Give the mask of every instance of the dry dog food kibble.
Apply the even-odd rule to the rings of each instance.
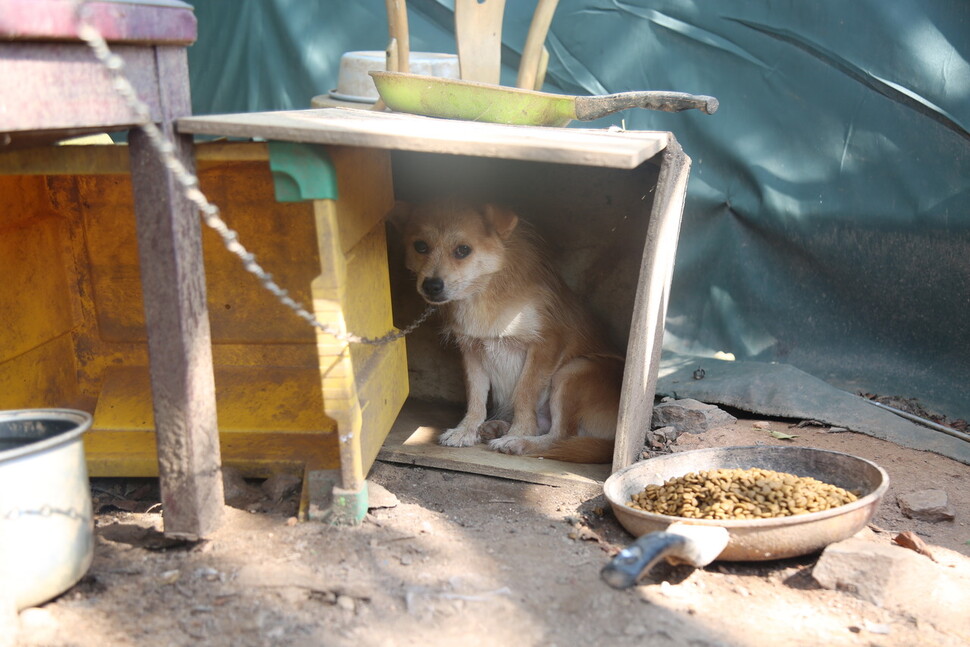
[[[648,485],[643,491],[633,495],[629,504],[633,508],[655,513],[698,519],[752,519],[790,516],[826,510],[855,501],[858,497],[853,493],[810,477],[799,477],[792,474],[756,468],[746,469],[722,469],[694,472],[668,480],[662,485]]]

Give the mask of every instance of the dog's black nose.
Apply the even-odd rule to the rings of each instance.
[[[444,283],[442,279],[435,277],[428,277],[422,283],[422,291],[425,296],[433,299],[440,296],[444,290]]]

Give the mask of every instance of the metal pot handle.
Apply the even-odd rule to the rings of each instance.
[[[585,121],[594,120],[625,109],[638,108],[670,112],[676,112],[692,109],[697,109],[709,115],[717,111],[719,103],[715,97],[704,95],[695,95],[679,92],[657,91],[633,91],[606,95],[575,97],[575,113],[577,119]]]
[[[663,558],[672,558],[676,561],[688,563],[696,567],[703,567],[716,559],[728,544],[729,534],[726,528],[711,526],[700,526],[676,523],[671,525],[665,530],[646,534],[638,538],[634,543],[620,551],[601,571],[601,576],[606,583],[617,589],[624,589],[634,586],[641,576]]]

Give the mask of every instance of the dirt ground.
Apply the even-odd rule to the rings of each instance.
[[[600,490],[586,486],[552,487],[420,467],[376,463],[369,478],[396,497],[382,496],[391,507],[373,508],[359,528],[293,522],[294,502],[255,504],[256,512],[228,508],[225,524],[208,542],[170,547],[152,530],[162,526],[151,481],[95,481],[97,552],[89,574],[77,586],[49,604],[22,612],[19,644],[26,646],[283,645],[365,646],[390,645],[669,645],[682,646],[854,645],[894,647],[967,645],[967,610],[931,620],[897,609],[876,607],[845,592],[823,590],[810,575],[818,555],[774,562],[713,564],[703,569],[659,565],[632,590],[614,591],[598,575],[611,554],[632,540],[614,519]],[[706,446],[791,443],[846,452],[876,461],[890,473],[891,488],[871,526],[860,534],[872,541],[889,543],[895,533],[910,530],[928,542],[942,567],[969,572],[970,497],[965,496],[970,467],[933,454],[915,451],[855,433],[829,433],[823,428],[791,429],[788,422],[771,421],[771,429],[798,435],[794,440],[778,440],[744,420],[699,436],[683,435],[672,449],[677,452]],[[905,518],[896,504],[896,494],[928,488],[946,489],[957,518],[950,522],[928,523]]]

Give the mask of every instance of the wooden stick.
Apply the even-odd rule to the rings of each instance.
[[[542,57],[543,46],[559,0],[539,0],[528,33],[519,69],[516,87],[524,89],[535,89],[539,67]]]

